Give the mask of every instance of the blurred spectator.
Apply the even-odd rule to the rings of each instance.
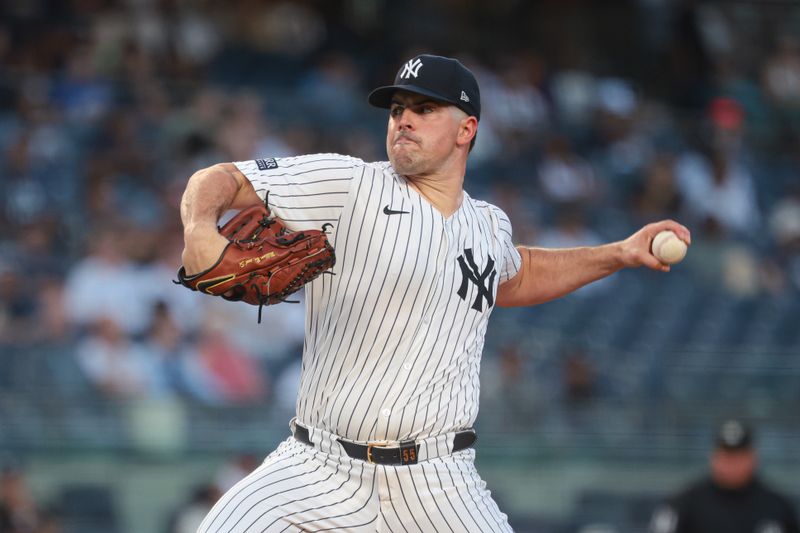
[[[775,262],[787,280],[796,290],[800,290],[800,185],[796,185],[788,191],[788,195],[777,202],[773,207],[769,215],[769,228],[775,252],[774,257]]]
[[[631,192],[632,207],[637,218],[640,222],[652,221],[667,218],[677,218],[681,208],[681,197],[675,180],[674,167],[674,159],[666,154],[659,154],[651,159],[645,169],[643,181],[637,184]]]
[[[176,156],[190,157],[199,155],[204,150],[210,151],[214,133],[222,124],[228,99],[221,88],[211,87],[201,87],[187,96],[189,102],[183,107],[175,110],[168,115],[163,128],[163,141],[172,149]],[[193,168],[194,162],[188,162],[186,168]],[[213,159],[220,159],[222,154],[214,154]]]
[[[487,163],[493,164],[501,154],[508,155],[497,128],[493,123],[493,114],[488,111],[482,114],[480,129],[481,133],[475,137],[475,144],[470,154],[471,166],[475,168]],[[492,68],[484,64],[475,57],[466,56],[459,58],[473,73],[478,81],[481,88],[483,105],[491,105],[490,102],[496,101],[490,96],[496,91],[502,91],[503,85],[498,73]],[[385,151],[381,150],[379,158],[385,158]]]
[[[595,378],[595,371],[584,350],[579,348],[575,348],[567,351],[562,357],[562,379],[566,403],[568,407],[578,407],[588,405],[596,395]]]
[[[200,66],[204,65],[214,58],[222,45],[218,26],[218,22],[214,15],[213,11],[206,11],[190,4],[178,4],[178,9],[176,25],[169,28],[167,32],[174,41],[174,47],[177,57],[184,63]]]
[[[114,102],[114,94],[109,84],[100,77],[95,67],[91,46],[84,46],[74,49],[69,57],[65,71],[53,88],[52,99],[55,105],[63,111],[68,119],[76,123],[96,122],[102,118],[110,109]]]
[[[203,519],[222,494],[214,483],[209,483],[196,486],[193,490],[189,500],[175,511],[169,522],[167,533],[196,533]]]
[[[712,135],[720,146],[735,147],[739,153],[745,147],[755,148],[769,145],[772,141],[776,123],[770,112],[769,104],[758,81],[746,71],[743,60],[737,57],[728,57],[716,63],[716,90],[720,95],[710,102],[712,122],[716,130]],[[726,119],[729,123],[724,125],[719,118]],[[726,139],[720,143],[720,132]]]
[[[0,338],[9,343],[22,343],[30,337],[34,320],[36,302],[26,290],[22,275],[11,265],[0,263]]]
[[[586,160],[575,151],[569,139],[565,135],[551,135],[547,142],[543,158],[538,168],[540,187],[547,200],[556,204],[575,203],[589,204],[599,195],[599,186],[592,168]]]
[[[628,81],[618,78],[605,78],[598,80],[596,88],[596,100],[595,105],[598,112],[610,116],[616,117],[621,119],[632,118],[635,114],[639,104],[633,88]]]
[[[36,321],[38,326],[37,331],[41,332],[43,341],[65,345],[73,340],[72,332],[69,326],[69,319],[64,311],[63,298],[63,280],[59,278],[49,278],[40,282],[37,298],[39,312]]]
[[[215,482],[216,486],[222,493],[226,492],[237,483],[252,472],[259,466],[260,462],[259,458],[250,453],[242,453],[228,460],[218,471],[215,477]]]
[[[500,68],[492,83],[487,83],[482,99],[486,102],[484,114],[490,117],[491,128],[502,143],[504,157],[529,151],[534,144],[548,129],[550,117],[549,105],[537,84],[542,83],[543,69],[541,58],[529,52],[509,59],[506,65]],[[481,135],[485,134],[482,127]]]
[[[42,521],[39,508],[30,491],[25,478],[24,472],[15,466],[5,466],[0,474],[0,533],[40,533],[40,528]]]
[[[3,194],[2,219],[6,228],[2,229],[3,234],[9,233],[8,229],[32,222],[42,215],[46,208],[48,201],[48,196],[43,183],[34,174],[29,153],[31,142],[31,136],[29,130],[18,135],[6,150],[1,167],[5,178],[0,183]]]
[[[558,117],[571,130],[576,130],[586,126],[591,120],[595,102],[596,80],[592,74],[582,69],[564,69],[554,73],[551,79],[551,90]]]
[[[152,308],[151,294],[141,282],[140,272],[127,255],[128,251],[125,230],[121,227],[100,227],[91,237],[89,255],[77,262],[67,275],[64,298],[64,305],[70,319],[76,326],[86,328],[102,319],[113,321],[125,334],[134,335],[142,333],[150,325]]]
[[[790,500],[761,480],[757,473],[757,454],[754,446],[752,430],[740,420],[728,420],[721,425],[715,438],[715,446],[709,462],[710,472],[671,498],[667,504],[656,511],[650,525],[650,533],[707,533],[714,532],[737,533],[800,533],[796,512]]]
[[[302,57],[308,54],[320,44],[326,35],[326,24],[319,11],[308,5],[281,0],[264,5],[256,3],[251,5],[250,9],[242,9],[237,12],[239,19],[236,26],[252,45],[258,49],[290,57]]]
[[[221,124],[217,130],[216,144],[221,150],[221,158],[226,161],[238,161],[252,159],[265,155],[257,153],[256,148],[268,142],[266,126],[262,100],[253,92],[244,92],[230,99]]]
[[[116,322],[109,318],[98,318],[89,329],[90,333],[78,345],[76,355],[81,368],[89,380],[106,396],[113,399],[123,399],[142,398],[158,390],[160,379],[159,372],[152,355],[143,345],[130,339]]]
[[[676,162],[676,176],[682,198],[685,199],[687,211],[695,222],[712,219],[717,223],[724,232],[736,235],[752,235],[758,230],[760,217],[752,175],[747,167],[724,150],[713,149],[705,153],[686,152],[680,156]]]
[[[760,275],[760,260],[755,250],[747,244],[732,238],[727,230],[713,217],[694,223],[704,238],[692,241],[692,254],[687,254],[685,261],[687,268],[690,268],[697,282],[706,288],[717,288],[729,295],[739,298],[752,298],[759,295],[764,289]]]
[[[600,156],[594,155],[602,164],[602,174],[609,178],[622,194],[626,193],[633,183],[640,179],[643,169],[654,156],[654,149],[652,144],[649,120],[639,117],[643,113],[638,99],[630,82],[626,80],[615,78],[605,78],[598,81],[593,127],[598,139]]]
[[[510,342],[501,346],[494,357],[485,359],[482,364],[482,403],[498,418],[493,422],[508,421],[522,422],[535,420],[545,408],[543,391],[531,383],[532,367],[532,360],[537,354],[527,353],[524,347],[518,343]]]
[[[305,336],[305,303],[304,290],[291,295],[290,300],[298,303],[283,303],[278,306],[267,306],[262,309],[262,323],[257,323],[257,307],[233,303],[217,298],[209,302],[204,299],[205,321],[214,324],[228,333],[230,342],[243,351],[273,368],[279,367],[289,359],[298,357],[302,352],[302,346]]]
[[[767,95],[780,112],[778,119],[788,119],[790,125],[796,132],[800,132],[800,38],[796,35],[784,34],[778,36],[776,49],[764,64],[762,75],[762,82]]]
[[[160,302],[156,305],[151,326],[144,341],[144,347],[154,364],[152,394],[157,395],[179,395],[183,397],[206,402],[214,400],[213,386],[199,362],[196,348],[188,339],[176,322],[164,303]]]
[[[796,184],[793,188],[787,191],[787,196],[778,201],[773,207],[769,215],[769,227],[772,239],[778,247],[790,246],[800,239],[800,184]]]
[[[201,330],[197,346],[200,367],[204,373],[214,402],[222,404],[245,404],[263,401],[269,391],[268,375],[265,370],[251,354],[238,347],[230,338],[230,333],[220,325],[212,322],[207,322]]]
[[[526,195],[520,194],[520,188],[515,185],[499,181],[492,184],[491,189],[485,194],[494,205],[502,205],[513,225],[514,240],[518,242],[533,243],[538,242],[538,235],[541,230],[539,219],[542,215],[543,208],[540,202]]]
[[[17,225],[14,246],[14,255],[22,270],[31,278],[38,280],[62,278],[67,269],[63,262],[58,260],[59,256],[68,255],[67,234],[68,228],[62,225],[60,221],[53,215],[46,215],[33,222]]]
[[[190,334],[199,328],[208,309],[209,299],[199,293],[189,291],[173,282],[177,277],[177,271],[181,263],[182,243],[183,236],[180,228],[172,227],[165,223],[165,227],[158,233],[153,234],[158,240],[154,245],[154,257],[139,267],[139,283],[142,291],[147,291],[147,300],[154,310],[168,314],[172,325],[178,328],[182,334]],[[154,323],[159,317],[151,314]]]
[[[708,129],[708,139],[704,141],[709,146],[713,156],[718,152],[731,159],[743,161],[747,151],[746,132],[753,127],[753,117],[738,99],[731,97],[716,97],[710,103],[707,110],[707,121],[705,125]]]
[[[363,104],[363,96],[361,90],[363,82],[360,68],[348,55],[335,51],[329,51],[324,54],[300,81],[298,89],[299,96],[307,102],[312,112],[322,120],[331,121],[335,124],[351,125],[353,115],[359,111],[358,107]],[[269,155],[283,155],[270,153]]]

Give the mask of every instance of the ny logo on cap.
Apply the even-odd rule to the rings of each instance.
[[[409,78],[412,76],[417,79],[419,69],[422,65],[422,61],[418,58],[414,58],[416,59],[409,60],[404,66],[403,70],[400,75],[400,78]]]

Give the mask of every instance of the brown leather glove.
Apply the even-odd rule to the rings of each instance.
[[[259,307],[259,323],[261,306],[279,303],[335,264],[334,250],[328,241],[324,230],[289,231],[280,220],[270,216],[270,212],[266,205],[257,205],[242,210],[220,229],[220,233],[230,241],[215,264],[202,272],[187,277],[183,265],[179,269],[177,282],[193,290],[235,301],[241,300]]]

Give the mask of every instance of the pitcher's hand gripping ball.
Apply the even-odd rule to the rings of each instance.
[[[653,240],[651,248],[653,255],[665,264],[671,265],[680,262],[685,256],[687,252],[687,244],[682,240],[673,232],[669,230],[665,230],[658,233]]]
[[[259,322],[261,306],[279,303],[330,268],[335,264],[334,250],[328,241],[324,225],[322,230],[289,231],[279,219],[270,216],[270,212],[265,204],[245,208],[218,230],[229,241],[216,263],[205,271],[187,277],[183,265],[178,272],[178,283],[196,291],[234,301],[242,301],[259,306]]]

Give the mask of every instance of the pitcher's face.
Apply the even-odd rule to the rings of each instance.
[[[449,104],[437,101],[426,96],[404,91],[397,91],[391,104],[386,143],[388,157],[396,171],[401,175],[410,176],[430,174],[440,169],[455,153],[458,141],[460,126],[460,119],[466,119],[466,114]]]

